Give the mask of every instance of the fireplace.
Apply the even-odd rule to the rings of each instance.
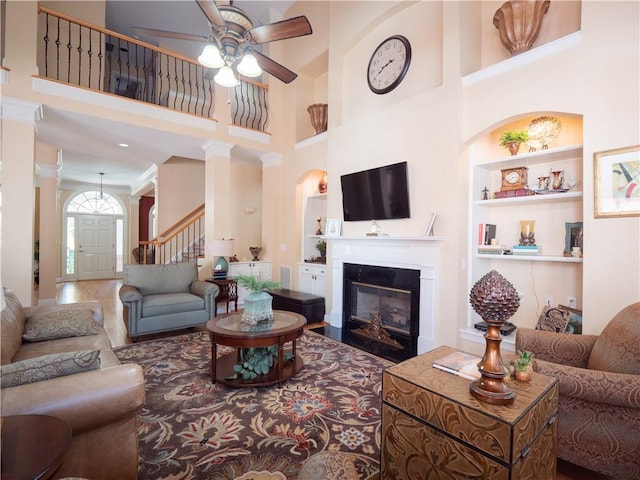
[[[354,335],[343,328],[343,321],[345,317],[344,300],[345,293],[343,267],[350,264],[371,267],[387,267],[394,271],[408,270],[419,276],[418,287],[403,284],[404,280],[393,280],[399,282],[388,288],[415,292],[410,303],[411,314],[419,317],[414,331],[409,327],[409,339],[403,339],[407,344],[416,343],[417,354],[423,353],[448,342],[451,336],[448,329],[436,325],[438,308],[437,291],[439,264],[439,252],[444,240],[442,237],[408,237],[360,236],[356,237],[341,236],[337,237],[327,237],[330,247],[331,294],[329,298],[330,307],[327,319],[331,325],[326,330],[334,337],[346,343],[351,342]],[[396,340],[401,333],[389,327],[395,327],[402,321],[390,321],[386,329]],[[366,313],[358,316],[370,320],[370,314]],[[363,287],[363,293],[369,293],[367,289]],[[388,291],[381,289],[385,296]]]
[[[342,332],[343,342],[393,361],[403,361],[416,355],[419,326],[420,270],[345,263],[343,267],[343,317]]]

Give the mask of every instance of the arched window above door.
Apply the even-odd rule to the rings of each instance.
[[[122,207],[116,198],[107,193],[96,191],[86,191],[78,194],[69,201],[67,207],[67,213],[85,213],[111,215],[123,215]]]

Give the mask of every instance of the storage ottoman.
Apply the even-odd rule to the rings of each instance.
[[[272,306],[273,310],[280,310],[289,311],[301,314],[307,319],[307,323],[316,323],[324,321],[325,309],[325,303],[324,298],[310,294],[286,289],[276,289],[269,292],[273,297]]]

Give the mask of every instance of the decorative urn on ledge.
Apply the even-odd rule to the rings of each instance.
[[[328,116],[328,104],[313,104],[308,106],[307,110],[310,116],[311,123],[316,133],[319,134],[327,130]]]
[[[504,3],[495,13],[493,19],[493,25],[498,29],[501,42],[509,52],[513,55],[527,51],[530,49],[538,36],[543,18],[550,6],[550,0],[512,0]]]

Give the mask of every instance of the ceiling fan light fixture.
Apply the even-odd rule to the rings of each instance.
[[[232,69],[228,66],[222,66],[219,71],[214,77],[214,81],[218,84],[224,87],[233,87],[238,86],[239,82],[234,75]]]
[[[219,68],[224,66],[225,62],[221,55],[219,50],[217,46],[212,44],[207,44],[204,48],[201,54],[198,58],[198,62],[203,65],[210,68]]]
[[[256,77],[262,75],[262,70],[258,64],[256,57],[252,53],[248,53],[243,56],[241,61],[237,67],[237,71],[242,75],[249,77]]]

